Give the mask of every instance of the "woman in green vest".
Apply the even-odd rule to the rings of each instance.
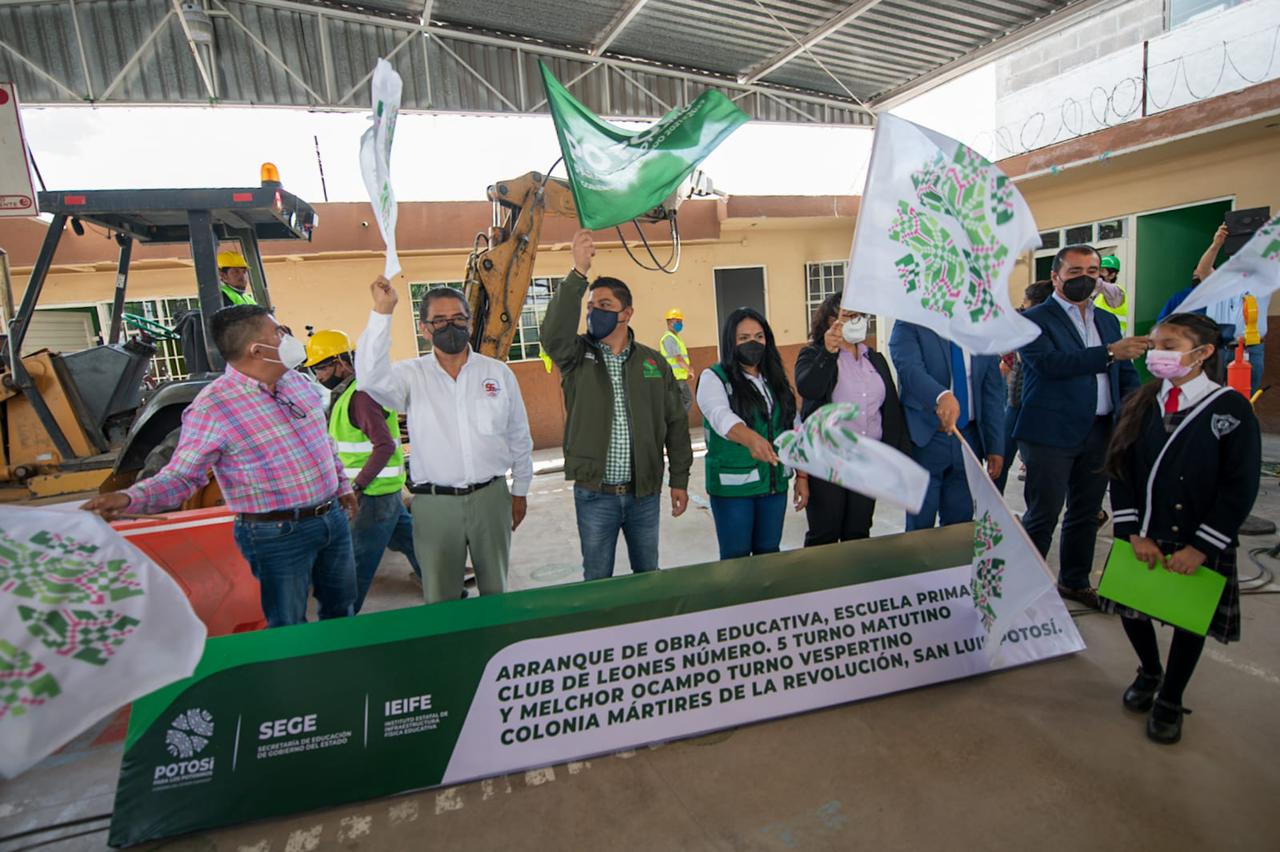
[[[779,551],[785,516],[790,473],[778,460],[772,440],[794,426],[796,410],[795,396],[784,369],[772,330],[761,313],[744,307],[731,312],[721,333],[721,361],[700,374],[696,399],[705,419],[707,445],[706,481],[722,559]],[[796,510],[802,510],[807,499],[807,482],[797,481]]]

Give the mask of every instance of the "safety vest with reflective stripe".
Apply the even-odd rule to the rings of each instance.
[[[1100,293],[1094,298],[1094,307],[1115,315],[1118,320],[1121,328],[1122,334],[1126,333],[1127,325],[1127,296],[1118,307],[1111,307],[1106,301],[1104,295]]]
[[[247,288],[242,292],[236,290],[232,287],[224,283],[220,284],[221,291],[225,298],[233,305],[256,305],[256,301],[251,289]]]
[[[672,338],[676,343],[685,363],[689,364],[688,352],[687,348],[679,336],[670,330],[660,339],[660,348],[669,364],[676,380],[681,381],[687,381],[689,377],[688,370],[679,366],[679,359],[673,356],[668,355],[665,343],[668,337]]]
[[[332,408],[329,424],[329,432],[336,444],[345,472],[349,479],[354,480],[372,455],[373,446],[367,435],[354,426],[349,417],[350,400],[357,389],[354,380],[341,395]],[[407,481],[397,412],[387,411],[387,424],[396,449],[382,470],[363,490],[366,495],[375,496],[398,492]]]

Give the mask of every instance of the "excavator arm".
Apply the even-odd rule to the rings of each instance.
[[[482,354],[505,360],[519,326],[520,316],[531,281],[544,218],[548,213],[577,219],[577,209],[567,182],[531,172],[513,180],[499,182],[488,189],[488,197],[494,204],[494,222],[488,233],[478,235],[467,266],[465,292],[473,317],[472,347]]]

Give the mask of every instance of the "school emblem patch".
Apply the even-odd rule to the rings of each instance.
[[[657,378],[661,378],[662,374],[656,362],[651,358],[647,358],[643,364],[643,377],[647,379]]]
[[[1212,415],[1211,422],[1211,430],[1215,437],[1220,440],[1224,436],[1235,430],[1240,425],[1240,421],[1236,418],[1230,415],[1222,414]]]
[[[495,379],[487,378],[482,381],[482,387],[487,397],[491,398],[495,398],[499,395],[501,388],[499,382]]]

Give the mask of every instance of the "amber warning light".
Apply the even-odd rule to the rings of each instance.
[[[280,184],[281,180],[278,168],[272,163],[266,162],[262,164],[260,172],[261,179],[261,183],[265,185],[269,183]]]

